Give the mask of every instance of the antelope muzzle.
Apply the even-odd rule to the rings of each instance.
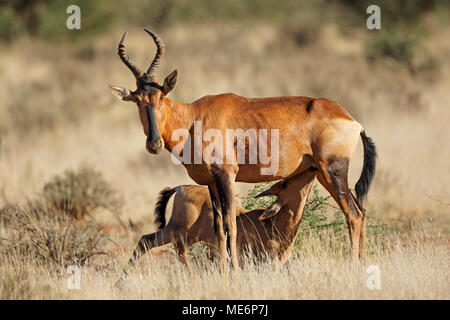
[[[161,138],[157,137],[159,138],[154,141],[151,139],[147,138],[146,143],[146,148],[149,153],[154,154],[159,154],[162,150],[164,146],[164,142]]]
[[[154,107],[149,105],[147,108],[147,113],[148,131],[146,143],[146,147],[147,151],[153,154],[156,154],[160,153],[164,146],[164,143],[159,133],[158,128],[156,122],[156,116],[155,112]]]

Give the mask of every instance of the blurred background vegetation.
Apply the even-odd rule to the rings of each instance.
[[[146,26],[159,30],[179,24],[206,22],[231,22],[235,21],[253,23],[260,21],[268,21],[279,24],[301,45],[314,39],[325,21],[338,24],[346,33],[351,33],[353,28],[362,28],[368,16],[366,9],[371,3],[381,6],[383,27],[379,33],[367,33],[367,58],[374,59],[380,56],[386,56],[401,62],[413,70],[412,62],[415,49],[424,35],[421,20],[430,11],[447,19],[450,2],[443,0],[321,0],[286,0],[282,1],[272,0],[235,0],[221,1],[199,0],[136,0],[131,3],[125,0],[99,0],[95,1],[85,0],[66,1],[56,0],[0,0],[0,40],[10,42],[25,34],[44,39],[51,42],[68,41],[91,38],[108,31],[113,27],[127,25]],[[70,4],[79,5],[82,10],[82,31],[74,32],[64,27],[68,15],[62,14]]]
[[[27,35],[40,38],[50,42],[72,42],[76,44],[78,40],[92,39],[119,26],[146,26],[160,31],[173,26],[189,23],[223,23],[241,22],[249,23],[268,22],[278,24],[299,46],[306,45],[317,37],[325,22],[339,25],[343,33],[351,34],[356,29],[363,27],[368,16],[366,9],[371,3],[381,6],[383,28],[378,32],[367,33],[365,43],[365,53],[368,61],[386,57],[398,62],[411,72],[426,71],[438,68],[438,61],[430,54],[416,58],[421,38],[427,35],[422,26],[422,18],[431,11],[443,19],[449,19],[450,2],[443,0],[305,0],[286,0],[282,1],[272,0],[235,0],[221,1],[199,0],[136,0],[131,3],[125,0],[99,0],[95,1],[85,0],[68,1],[52,0],[0,0],[0,38],[3,43],[11,42],[23,35]],[[70,30],[64,27],[68,15],[63,14],[69,4],[75,4],[82,8],[82,30]]]

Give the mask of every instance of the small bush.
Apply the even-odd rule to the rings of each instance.
[[[255,198],[258,194],[270,188],[274,183],[259,183],[254,186],[251,190],[249,190],[247,195],[243,197],[238,196],[242,201],[242,207],[247,210],[252,210],[262,208],[267,208],[276,201],[276,196],[268,196],[259,198]]]
[[[82,166],[79,170],[75,171],[71,170],[67,170],[62,176],[56,176],[48,183],[43,187],[43,195],[45,199],[51,206],[76,218],[81,218],[91,213],[96,209],[102,207],[107,209],[117,214],[123,204],[122,198],[118,194],[103,177],[101,173],[87,166]]]
[[[63,266],[85,264],[89,258],[101,254],[107,254],[100,248],[108,238],[101,230],[99,226],[91,222],[84,224],[75,224],[73,218],[53,207],[49,207],[39,202],[31,202],[23,207],[13,204],[9,204],[0,210],[0,222],[3,226],[0,241],[0,256],[17,265],[22,265],[28,263],[39,263]]]
[[[310,194],[307,202],[304,209],[301,226],[303,228],[314,228],[323,225],[326,220],[326,218],[324,214],[327,206],[327,201],[329,197],[322,197],[319,193],[319,188],[315,185],[314,185]]]

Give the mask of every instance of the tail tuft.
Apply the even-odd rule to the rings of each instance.
[[[356,184],[355,189],[359,205],[362,206],[363,201],[368,193],[369,188],[374,176],[376,168],[376,160],[377,156],[376,149],[375,145],[372,139],[366,135],[363,130],[360,135],[363,143],[364,153],[364,160],[362,172],[360,177]]]
[[[166,225],[165,211],[166,211],[167,204],[171,196],[177,191],[178,187],[174,187],[176,188],[166,188],[161,191],[160,191],[158,199],[154,210],[155,217],[155,223],[159,230],[160,229],[164,228]]]

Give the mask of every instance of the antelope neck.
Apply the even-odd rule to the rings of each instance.
[[[172,149],[180,142],[177,140],[172,142],[172,134],[175,130],[180,129],[184,129],[189,130],[193,125],[195,118],[195,110],[191,104],[187,104],[181,103],[171,100],[167,98],[163,98],[166,100],[166,107],[164,111],[166,114],[166,121],[164,131],[160,133],[164,141],[165,147],[168,151],[172,151]]]

